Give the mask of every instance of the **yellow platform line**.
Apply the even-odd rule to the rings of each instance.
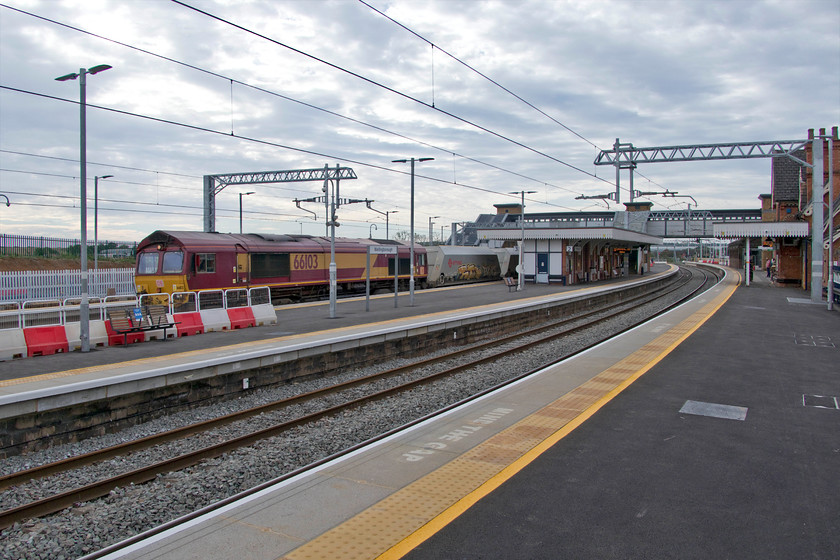
[[[731,296],[737,287],[736,282],[725,289],[702,308],[654,340],[560,398],[467,452],[309,542],[283,556],[281,560],[316,560],[338,558],[345,560],[394,560],[402,557],[437,532],[507,480],[576,428],[665,357],[709,319]]]

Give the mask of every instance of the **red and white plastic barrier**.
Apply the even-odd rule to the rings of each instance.
[[[166,304],[170,311],[166,317],[176,324],[173,335],[188,336],[216,330],[231,330],[277,323],[276,312],[271,304],[268,288],[253,288],[211,292],[203,296],[204,292],[185,292],[173,294]],[[81,347],[78,303],[66,300],[29,302],[22,304],[10,303],[3,311],[16,316],[18,328],[0,329],[0,360],[47,355],[71,351]],[[140,307],[157,302],[163,294],[146,294],[136,299],[130,296],[114,296],[101,300],[91,298],[90,309],[92,314],[99,313],[99,319],[91,318],[89,333],[90,346],[111,346],[141,342],[163,336],[163,330],[123,334],[114,332],[107,317],[108,309]],[[209,309],[201,309],[202,297]],[[66,321],[69,314],[75,321]],[[55,323],[34,325],[35,322]]]

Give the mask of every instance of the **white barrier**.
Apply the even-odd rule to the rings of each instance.
[[[108,346],[108,336],[104,320],[89,320],[89,344],[91,348]],[[65,330],[69,348],[70,351],[81,350],[80,331],[80,326],[78,322],[65,323]]]
[[[22,329],[5,329],[0,331],[0,360],[4,361],[27,356],[27,347],[24,335]]]
[[[270,290],[266,287],[254,288],[249,289],[248,298],[249,304],[253,311],[256,326],[262,326],[277,323],[277,318],[276,311],[271,303],[270,296]]]

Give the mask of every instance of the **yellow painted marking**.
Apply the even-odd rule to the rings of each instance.
[[[308,560],[340,557],[346,560],[394,560],[402,557],[441,529],[522,469],[580,425],[611,400],[665,357],[709,319],[734,293],[736,283],[724,290],[709,303],[676,326],[582,385],[467,452],[316,538],[285,555],[282,560]]]

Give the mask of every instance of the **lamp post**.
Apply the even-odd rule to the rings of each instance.
[[[94,224],[94,259],[95,263],[94,268],[98,272],[98,180],[101,179],[112,178],[114,175],[106,175],[102,176],[95,176],[95,201]]]
[[[399,213],[398,212],[397,210],[393,211],[385,211],[386,219],[386,239],[389,239],[389,214],[395,213]]]
[[[521,239],[519,249],[519,279],[517,291],[521,291],[524,290],[524,259],[523,251],[525,238],[524,227],[524,213],[525,207],[524,198],[525,194],[533,194],[538,191],[527,191],[524,190],[520,191],[513,191],[508,194],[521,194],[521,211],[520,215],[521,231]]]
[[[410,306],[414,306],[414,290],[415,284],[414,271],[415,267],[414,256],[414,189],[415,167],[415,162],[421,162],[432,161],[435,159],[430,157],[417,159],[413,158],[408,159],[392,160],[393,163],[403,163],[410,162],[411,183],[410,190],[410,279],[409,283],[410,295]],[[398,265],[395,269],[395,274],[399,274]],[[400,261],[397,258],[397,263]]]
[[[430,216],[429,219],[429,244],[433,244],[433,223],[434,225],[433,219],[439,218],[441,216]]]
[[[80,68],[78,73],[73,73],[57,77],[56,81],[65,81],[79,79],[80,88],[80,190],[81,238],[80,242],[81,264],[81,290],[80,315],[80,343],[82,352],[90,352],[89,331],[88,271],[87,262],[87,221],[86,206],[87,202],[86,193],[86,74],[92,75],[112,68],[111,66],[102,64],[88,69]]]
[[[399,212],[397,210],[393,211],[387,211],[383,212],[373,208],[371,205],[373,201],[366,201],[368,209],[373,210],[373,211],[386,216],[386,238],[384,239],[389,239],[389,214],[395,213]]]
[[[372,232],[374,229],[378,230],[378,228],[376,224],[371,223],[369,229],[369,239],[372,239]]]
[[[244,233],[243,232],[243,224],[242,220],[243,212],[242,200],[244,196],[255,194],[254,190],[246,193],[239,193],[239,224],[240,234]]]

